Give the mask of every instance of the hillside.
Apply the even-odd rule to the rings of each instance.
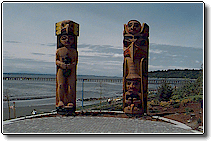
[[[176,69],[174,70],[169,70],[155,71],[151,71],[148,73],[148,77],[151,78],[185,78],[196,79],[201,75],[202,71],[201,69],[197,70],[191,69],[193,70],[186,69],[184,70]]]

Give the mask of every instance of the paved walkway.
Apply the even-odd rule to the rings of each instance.
[[[71,134],[78,133],[133,133],[142,133],[140,134],[147,133],[195,133],[195,131],[185,127],[186,128],[179,127],[176,125],[169,123],[157,121],[153,121],[137,119],[127,118],[102,117],[92,116],[75,116],[77,117],[71,116],[58,116],[56,117],[43,117],[39,118],[21,119],[14,121],[4,121],[3,128],[3,132],[4,134],[29,133],[65,133]]]

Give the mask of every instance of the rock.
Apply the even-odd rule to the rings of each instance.
[[[194,118],[195,114],[190,114],[192,118],[193,116]]]
[[[158,116],[152,116],[153,119],[158,119],[160,117]]]

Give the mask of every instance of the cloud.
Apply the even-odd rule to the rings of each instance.
[[[177,57],[179,55],[170,55],[173,57]]]
[[[153,51],[158,50],[163,51],[163,54],[155,54],[154,52],[150,52],[149,57],[150,55],[149,61],[149,63],[152,67],[150,70],[158,69],[161,65],[161,69],[167,69],[171,68],[182,69],[188,68],[189,69],[196,68],[200,68],[201,64],[203,61],[203,50],[199,48],[186,47],[169,45],[157,44],[150,44],[150,49]],[[156,67],[153,67],[154,65]],[[165,51],[167,52],[164,52]],[[197,62],[198,61],[200,62]]]
[[[123,57],[123,50],[119,50],[121,49],[119,47],[115,47],[110,45],[96,45],[84,44],[80,44],[82,45],[78,45],[78,49],[79,57],[87,56],[92,57],[90,56],[101,57]]]
[[[163,52],[164,51],[156,49],[154,50],[150,49],[149,51],[150,53],[159,54]]]
[[[149,70],[155,70],[153,71],[158,70],[159,70],[165,67],[161,65],[148,65]]]
[[[16,41],[5,41],[8,43],[20,43],[22,42]]]
[[[49,46],[52,47],[52,46],[56,47],[57,45],[57,43],[49,43],[45,46]]]
[[[38,43],[40,44],[39,45],[44,46],[46,45],[42,43]]]
[[[47,54],[39,53],[32,53],[30,54],[41,56],[45,55]]]
[[[123,54],[123,50],[119,48],[121,47],[116,47],[109,45],[96,45],[84,44],[80,44],[82,45],[78,45],[79,62],[78,63],[78,74],[92,74],[99,75],[118,76],[122,76],[122,70]]]
[[[55,54],[48,54],[49,57],[55,57]]]
[[[33,43],[36,45],[43,46],[52,47],[56,47],[57,45],[57,43]],[[33,44],[32,42],[31,44]]]
[[[118,76],[122,77],[123,64],[123,60],[124,60],[122,47],[117,47],[109,45],[99,45],[81,44],[77,46],[79,55],[78,59],[77,72],[78,75],[89,75]],[[149,52],[149,71],[157,70],[178,69],[196,69],[200,68],[203,61],[203,50],[201,49],[189,47],[184,47],[168,45],[156,44],[150,44],[150,50],[154,52]],[[43,73],[55,73],[55,50],[49,53],[48,50],[50,49],[45,49],[45,51],[37,50],[35,47],[33,51],[28,56],[20,57],[15,57],[11,56],[9,51],[4,51],[3,68],[4,72],[20,72]]]
[[[41,61],[30,59],[12,58],[8,59],[3,59],[3,72],[6,73],[40,73],[55,74],[56,67],[55,62],[47,62]]]
[[[199,63],[201,63],[197,60],[194,62]]]
[[[114,54],[113,57],[123,57],[123,54]]]

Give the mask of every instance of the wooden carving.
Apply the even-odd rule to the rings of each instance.
[[[142,114],[147,112],[147,108],[148,80],[148,64],[149,36],[149,27],[145,22],[141,25],[139,21],[135,20],[130,20],[127,25],[126,23],[124,26],[124,30],[123,35],[124,35],[123,44],[124,58],[123,71],[123,109],[125,113],[138,114]]]
[[[69,20],[64,20],[64,21],[56,23],[56,32],[57,40],[56,61],[57,68],[56,87],[56,108],[59,109],[67,109],[75,111],[76,109],[76,69],[78,60],[77,43],[77,36],[79,36],[79,24]]]

